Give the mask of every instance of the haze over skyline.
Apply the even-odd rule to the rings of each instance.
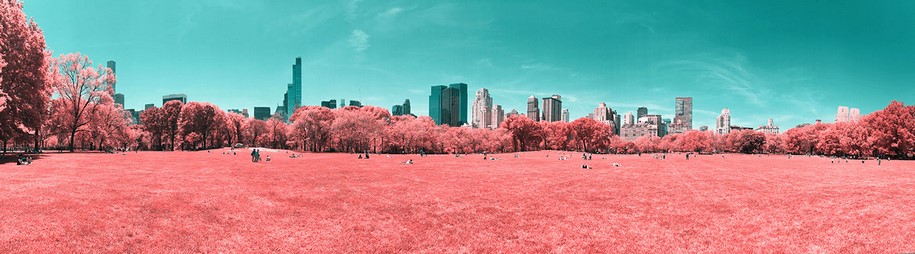
[[[429,90],[432,85],[466,83],[471,94],[480,88],[489,88],[494,104],[524,112],[527,97],[533,94],[540,98],[559,93],[574,120],[589,113],[602,101],[622,115],[644,105],[651,113],[673,118],[674,97],[691,96],[694,102],[694,128],[713,125],[721,108],[730,108],[733,125],[757,127],[771,117],[784,130],[818,118],[831,123],[839,105],[861,108],[862,115],[883,108],[893,99],[911,103],[915,100],[915,1],[838,2],[826,4],[786,1],[751,3],[724,3],[708,1],[649,3],[634,1],[608,3],[603,1],[505,3],[486,1],[384,2],[362,1],[269,2],[249,1],[61,1],[37,0],[25,2],[25,13],[37,21],[54,56],[71,52],[84,52],[99,66],[112,59],[118,62],[118,92],[126,94],[126,108],[142,109],[147,102],[161,106],[161,95],[184,92],[191,101],[209,101],[225,109],[270,106],[275,110],[292,78],[291,66],[299,55],[303,60],[303,105],[319,105],[321,100],[344,98],[386,108],[410,98],[415,115],[427,115]]]

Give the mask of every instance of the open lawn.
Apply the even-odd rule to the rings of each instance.
[[[286,151],[262,151],[262,157],[271,156],[271,162],[251,163],[248,150],[239,150],[239,155],[223,155],[221,150],[195,152],[147,152],[120,154],[47,154],[29,166],[17,166],[13,163],[0,164],[0,253],[31,252],[547,252],[667,253],[812,252],[915,252],[915,162],[905,161],[830,162],[829,158],[743,155],[703,156],[686,161],[683,155],[668,155],[666,160],[653,159],[651,155],[594,155],[592,161],[582,161],[580,153],[572,153],[568,161],[557,160],[561,152],[549,151],[495,155],[501,160],[482,160],[483,155],[455,156],[373,155],[370,160],[359,160],[353,154],[306,154],[301,158],[289,158]],[[414,165],[401,164],[410,157]],[[580,169],[585,162],[594,169]]]

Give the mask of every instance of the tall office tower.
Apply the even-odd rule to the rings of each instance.
[[[265,120],[269,119],[270,115],[271,108],[269,107],[254,107],[254,118],[258,120]]]
[[[836,123],[843,122],[848,122],[849,120],[849,108],[845,106],[839,106],[835,121]]]
[[[506,119],[520,114],[516,109],[512,109],[508,114],[507,112],[505,117]]]
[[[170,94],[162,97],[162,102],[163,106],[166,102],[170,101],[175,100],[181,101],[181,102],[186,104],[187,102],[187,96],[184,94]]]
[[[112,90],[112,94],[117,93],[116,87],[117,81],[116,62],[112,60],[108,60],[110,61],[107,61],[107,68],[109,68],[114,75],[116,80],[115,82],[111,84]]]
[[[391,115],[394,116],[398,116],[403,115],[403,106],[401,105],[393,105],[391,111]]]
[[[501,105],[495,105],[492,111],[491,115],[492,117],[491,124],[490,128],[495,129],[499,127],[504,120],[504,110],[503,110]]]
[[[287,113],[284,120],[288,120],[288,117],[297,109],[302,106],[302,70],[301,57],[296,57],[294,66],[292,64],[292,83],[288,84],[284,102],[284,108]]]
[[[637,110],[637,112],[636,119],[640,119],[648,115],[648,109],[645,107],[639,107]]]
[[[635,124],[635,119],[633,114],[631,113],[633,112],[627,112],[622,121],[623,121],[623,125],[630,125]]]
[[[476,92],[475,100],[472,105],[472,127],[477,128],[490,128],[492,121],[492,99],[487,89],[486,88],[482,88]]]
[[[466,124],[466,120],[467,104],[466,97],[467,84],[459,83],[446,86],[440,85],[431,87],[431,93],[429,99],[429,112],[430,116],[436,124],[441,125],[446,124],[450,126],[460,126]]]
[[[677,97],[675,100],[675,116],[672,124],[682,125],[686,130],[692,130],[692,110],[693,112],[692,97]]]
[[[562,109],[562,114],[561,118],[562,122],[564,122],[568,123],[570,120],[569,110],[567,109]]]
[[[850,108],[849,115],[849,120],[853,122],[856,122],[860,120],[860,109],[856,108]]]
[[[339,102],[339,108],[343,108],[346,107],[345,99],[341,98]]]
[[[406,115],[411,115],[411,108],[410,101],[409,99],[405,99],[404,103],[402,104],[403,108],[403,114]]]
[[[730,133],[731,129],[730,124],[731,126],[731,121],[730,112],[728,108],[723,108],[725,109],[722,109],[721,113],[718,117],[716,123],[716,133],[719,134],[726,134]]]
[[[561,96],[553,94],[551,97],[543,98],[543,105],[542,116],[543,114],[542,120],[550,122],[561,121],[562,107]]]
[[[124,108],[125,99],[124,94],[119,93],[115,93],[113,96],[114,103],[121,106],[121,108]]]
[[[155,105],[153,104],[145,104],[144,110],[149,109],[155,107]]]
[[[528,98],[527,107],[528,105],[527,112],[527,117],[531,119],[536,122],[539,121],[540,111],[537,98],[533,95],[532,95]]]
[[[600,122],[609,124],[615,120],[614,118],[615,118],[613,114],[612,113],[613,110],[611,108],[607,107],[606,103],[601,102],[596,108],[595,108],[592,114],[592,118],[597,121]]]

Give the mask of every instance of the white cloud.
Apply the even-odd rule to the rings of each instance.
[[[400,7],[395,7],[391,8],[386,11],[379,14],[379,17],[385,18],[389,18],[397,16],[397,15],[403,11],[404,10]]]
[[[370,35],[361,30],[357,29],[352,31],[352,33],[348,41],[350,45],[355,51],[360,53],[365,51],[370,47],[369,40]]]

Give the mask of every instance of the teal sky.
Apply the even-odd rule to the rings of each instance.
[[[329,98],[357,99],[366,104],[389,108],[409,97],[416,115],[427,115],[430,85],[463,82],[469,84],[470,99],[478,88],[489,88],[495,104],[524,111],[527,96],[559,94],[574,119],[588,114],[601,101],[623,114],[642,106],[671,119],[675,96],[694,97],[694,126],[711,125],[722,108],[730,108],[733,124],[756,127],[771,117],[785,130],[797,124],[820,119],[831,122],[839,105],[858,107],[864,114],[883,108],[893,99],[915,104],[915,1],[753,1],[586,1],[262,1],[236,0],[154,1],[89,0],[83,1],[25,0],[25,12],[39,23],[55,56],[73,51],[88,54],[98,65],[112,59],[118,62],[118,92],[126,94],[126,108],[142,108],[145,103],[161,104],[161,95],[184,92],[193,101],[210,101],[225,109],[278,105],[290,80],[294,57],[303,57],[303,104],[316,105]]]

